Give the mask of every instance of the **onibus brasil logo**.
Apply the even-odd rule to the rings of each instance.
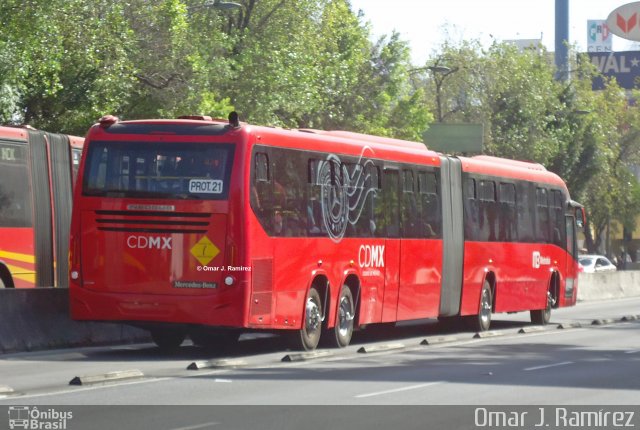
[[[9,429],[17,429],[40,430],[63,430],[67,429],[68,422],[73,419],[73,412],[69,411],[60,411],[53,408],[48,408],[40,410],[38,407],[22,406],[9,406],[8,411]]]

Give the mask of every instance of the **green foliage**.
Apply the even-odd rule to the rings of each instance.
[[[539,162],[566,180],[573,197],[587,206],[591,229],[587,238],[587,244],[591,251],[602,248],[605,231],[613,219],[632,231],[640,204],[637,179],[630,174],[629,166],[640,162],[640,113],[638,106],[629,104],[626,95],[615,82],[609,82],[603,91],[594,92],[591,88],[591,80],[595,72],[589,61],[578,61],[570,67],[574,72],[570,80],[560,81],[555,79],[555,69],[550,57],[544,49],[520,52],[513,46],[495,43],[486,50],[482,50],[476,43],[466,41],[456,45],[447,41],[426,65],[433,66],[448,66],[453,72],[443,77],[425,72],[414,80],[414,84],[420,85],[427,90],[427,101],[433,112],[437,110],[436,84],[440,78],[440,101],[444,120],[448,122],[476,122],[485,124],[484,153],[510,158]]]
[[[93,120],[106,111],[117,110],[130,90],[130,64],[126,57],[126,43],[130,35],[124,23],[123,10],[117,3],[79,0],[25,1],[7,0],[0,9],[0,20],[1,24],[0,45],[11,46],[14,61],[4,66],[9,69],[9,84],[17,98],[11,117],[6,119],[28,123],[37,127],[81,134]]]
[[[0,122],[26,122],[38,128],[81,135],[100,116],[110,113],[126,118],[167,117],[196,113],[225,118],[230,110],[237,110],[243,120],[258,124],[299,128],[341,129],[419,141],[432,121],[484,123],[484,153],[542,163],[566,180],[573,196],[587,205],[594,237],[589,246],[597,246],[611,218],[630,229],[640,204],[640,187],[628,168],[631,163],[640,164],[640,111],[613,81],[601,92],[592,92],[590,82],[594,72],[588,61],[577,62],[569,68],[576,71],[570,80],[557,82],[551,58],[544,49],[520,52],[514,46],[496,43],[484,49],[478,41],[445,42],[423,68],[411,65],[408,45],[396,32],[372,42],[368,23],[352,11],[348,0],[235,0],[243,6],[238,10],[220,10],[200,0],[3,0],[0,4]],[[432,66],[448,66],[449,72],[435,72]]]

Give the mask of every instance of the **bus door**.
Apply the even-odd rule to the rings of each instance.
[[[377,235],[385,237],[385,249],[384,253],[385,267],[385,280],[383,302],[382,322],[391,322],[397,320],[397,312],[399,293],[400,259],[400,188],[399,171],[394,168],[385,168],[382,180],[382,199],[378,203],[376,212]]]

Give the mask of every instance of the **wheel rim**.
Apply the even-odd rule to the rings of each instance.
[[[308,334],[311,334],[315,332],[319,329],[321,322],[321,314],[319,304],[312,298],[308,298],[306,306],[306,316],[305,329]]]
[[[490,290],[486,289],[483,291],[480,312],[480,318],[484,326],[490,322],[491,310]]]
[[[348,335],[351,329],[354,317],[353,312],[353,307],[348,297],[342,297],[339,307],[338,326],[338,333],[342,338]]]

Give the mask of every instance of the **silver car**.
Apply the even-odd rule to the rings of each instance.
[[[578,260],[583,269],[583,273],[590,273],[609,272],[617,270],[616,266],[608,259],[604,256],[600,255],[580,255]]]

